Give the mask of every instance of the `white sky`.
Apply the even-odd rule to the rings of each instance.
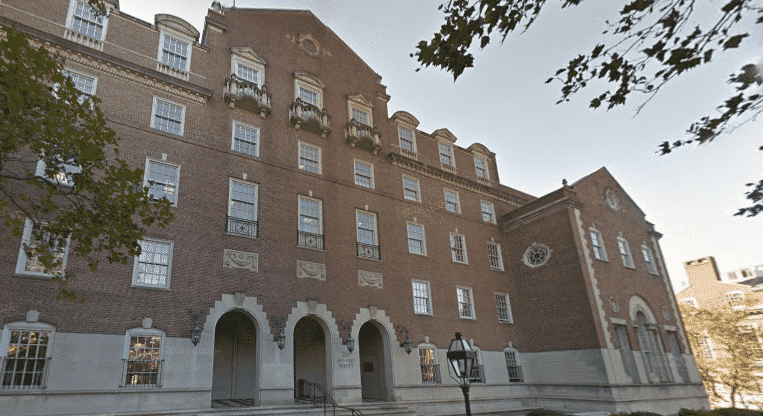
[[[656,153],[660,142],[687,138],[683,131],[735,92],[726,82],[728,75],[750,62],[759,62],[763,37],[757,27],[739,50],[715,55],[715,62],[696,69],[671,82],[635,117],[635,110],[644,98],[630,97],[627,105],[610,111],[588,109],[588,102],[599,90],[585,91],[567,103],[558,105],[560,83],[543,84],[557,70],[578,54],[589,52],[599,42],[607,19],[615,20],[623,1],[589,0],[581,6],[559,9],[560,2],[549,2],[542,15],[527,33],[510,35],[502,46],[495,44],[476,54],[475,67],[466,71],[455,84],[451,74],[430,67],[415,73],[418,64],[410,56],[419,40],[429,39],[445,20],[437,7],[445,0],[236,0],[236,7],[309,9],[381,76],[390,96],[389,115],[398,110],[408,111],[422,121],[418,128],[429,133],[444,126],[456,135],[462,148],[479,141],[496,154],[501,183],[538,197],[559,188],[563,178],[571,183],[605,165],[664,236],[660,242],[675,291],[686,278],[681,262],[709,255],[715,256],[722,272],[763,263],[763,214],[753,218],[733,217],[738,208],[747,205],[745,184],[763,179],[763,158],[760,121],[747,124],[730,135],[698,148],[688,147],[663,157]],[[181,17],[203,32],[203,21],[212,0],[120,0],[120,10],[153,24],[155,14],[168,13]],[[713,17],[720,3],[702,2],[716,8],[705,12]],[[234,0],[222,0],[223,6],[230,7]]]

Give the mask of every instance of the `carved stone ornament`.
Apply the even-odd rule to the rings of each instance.
[[[238,269],[236,268],[246,269],[254,272],[258,272],[258,254],[226,249],[224,250],[223,267],[226,268],[231,268]]]
[[[663,306],[662,309],[662,314],[666,321],[670,321],[671,317],[671,316],[667,307]]]
[[[326,264],[314,263],[305,261],[297,260],[297,278],[313,278],[318,280],[325,281],[326,279]]]
[[[383,288],[383,284],[382,273],[372,272],[368,271],[358,270],[358,282],[359,286],[370,286],[374,287]]]
[[[611,308],[614,313],[619,313],[620,309],[619,305],[615,297],[611,297],[609,298],[610,306]]]

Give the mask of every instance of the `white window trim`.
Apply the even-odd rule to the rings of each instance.
[[[442,141],[438,141],[438,159],[440,162],[442,168],[449,170],[456,170],[455,155],[454,148],[453,144],[448,142]],[[449,153],[451,164],[449,165],[442,163],[441,155],[444,154],[440,150],[439,144],[446,145],[449,149],[450,155]]]
[[[265,67],[261,64],[250,59],[244,57],[240,55],[233,53],[231,56],[231,73],[238,75],[238,67],[241,66],[247,67],[254,70],[258,72],[256,85],[260,88],[264,85],[265,75]]]
[[[234,182],[237,182],[245,185],[254,187],[254,219],[251,221],[258,221],[259,197],[259,186],[257,183],[234,178],[229,178],[228,207],[227,215],[231,217],[232,197],[232,186]]]
[[[158,47],[157,60],[158,64],[171,68],[174,71],[178,71],[184,73],[191,73],[190,69],[192,60],[192,52],[194,43],[194,39],[190,38],[186,35],[180,33],[176,31],[170,30],[167,28],[160,29],[160,34]],[[167,35],[176,40],[187,44],[188,55],[186,57],[186,65],[184,69],[180,70],[162,62],[162,56],[164,40]]]
[[[465,237],[463,234],[455,233],[449,233],[449,243],[451,250],[452,258],[453,262],[461,264],[469,264],[468,261],[467,250],[466,246]],[[461,237],[461,241],[463,246],[463,255],[464,261],[462,262],[456,260],[454,250],[452,237],[457,236]]]
[[[11,331],[38,332],[49,332],[48,341],[45,358],[46,362],[41,379],[41,385],[37,386],[21,387],[17,388],[13,386],[8,386],[4,389],[13,390],[19,389],[30,390],[44,389],[47,382],[51,361],[53,351],[56,328],[52,325],[41,322],[35,322],[17,321],[4,324],[0,339],[0,357],[7,357],[7,353],[10,342]],[[0,374],[4,373],[4,369],[0,369]]]
[[[493,224],[497,224],[496,214],[494,204],[491,202],[484,200],[480,200],[480,209],[481,215],[485,213],[482,209],[482,204],[487,204],[490,206],[491,212],[491,220],[489,221],[484,221],[484,217],[482,218],[483,222],[487,222]]]
[[[421,202],[421,188],[419,179],[403,174],[403,184],[402,182],[404,192],[403,195],[405,200],[410,201]],[[406,198],[405,191],[406,189],[405,184],[405,180],[407,179],[415,182],[417,186],[416,191],[416,197],[418,197],[414,200],[407,197]]]
[[[745,309],[744,301],[745,297],[744,291],[736,290],[725,293],[725,298],[727,303],[734,309]],[[738,299],[739,304],[733,305],[731,303],[730,295],[740,295]]]
[[[620,244],[618,244],[618,250],[624,267],[632,269],[635,269],[635,263],[628,243],[623,237],[618,237],[617,240],[618,242],[622,243],[625,250],[631,263],[630,265],[626,264],[625,259],[621,250]]]
[[[522,367],[520,358],[520,354],[518,350],[512,347],[508,347],[503,349],[504,355],[504,362],[506,366],[507,372],[507,377],[510,383],[518,383],[526,381],[524,377],[521,370]],[[513,353],[514,358],[515,362],[515,366],[518,370],[519,374],[518,375],[521,380],[512,382],[509,376],[508,371],[509,364],[506,358],[506,353]]]
[[[489,265],[492,270],[500,271],[504,271],[504,265],[502,257],[502,253],[500,244],[493,241],[488,241],[487,244],[489,248],[489,246],[494,245],[497,249],[498,258],[499,262],[499,267],[493,267],[491,263],[490,262],[490,252],[488,247],[488,249],[488,253]]]
[[[167,280],[164,287],[153,286],[137,284],[136,282],[138,271],[139,255],[134,257],[134,261],[132,273],[131,287],[160,290],[171,290],[171,280],[174,251],[174,240],[164,240],[145,236],[141,241],[152,241],[162,243],[169,243],[170,245],[168,257],[169,259],[167,274]]]
[[[129,360],[130,342],[132,337],[146,336],[147,337],[161,337],[158,361],[161,363],[164,359],[167,338],[165,332],[161,330],[153,328],[132,328],[125,331],[122,357],[124,361],[124,366],[126,366]],[[152,388],[159,387],[161,386],[147,385],[128,385],[125,380],[126,374],[124,367],[120,382],[120,386],[125,386],[131,388]],[[163,377],[164,368],[162,364],[159,369],[158,380],[161,384]]]
[[[432,298],[431,285],[429,281],[424,280],[412,279],[412,295],[414,314],[418,315],[422,315],[433,316],[433,307]],[[416,311],[415,301],[416,299],[413,286],[413,283],[418,283],[425,284],[427,288],[427,293],[429,309],[428,313],[420,312]]]
[[[317,94],[317,99],[318,103],[317,107],[322,110],[323,108],[323,94],[324,86],[321,81],[311,76],[309,76],[303,73],[295,73],[294,96],[294,102],[300,97],[299,92],[299,88],[302,87],[302,88],[313,92]]]
[[[185,117],[186,107],[185,105],[174,101],[159,97],[155,96],[154,95],[153,100],[150,122],[150,127],[156,131],[164,134],[168,134],[172,135],[172,133],[165,132],[156,128],[156,112],[157,102],[159,101],[176,106],[178,106],[182,108],[181,114],[180,133],[177,135],[181,137],[185,135],[184,134]]]
[[[178,203],[179,197],[179,181],[181,165],[176,163],[168,162],[166,160],[154,159],[156,158],[147,157],[145,166],[143,183],[143,187],[150,187],[148,181],[148,177],[149,167],[151,162],[164,164],[173,166],[177,167],[176,173],[175,196],[175,200],[169,205],[176,208]]]
[[[98,81],[98,77],[94,75],[66,66],[63,70],[67,72],[76,74],[82,77],[88,78],[93,80],[93,88],[92,93],[88,94],[90,96],[95,96],[97,91]],[[85,94],[85,92],[79,91]]]
[[[354,109],[367,114],[369,119],[367,119],[368,123],[362,123],[358,120],[355,120],[359,123],[373,128],[373,116],[372,107],[363,104],[355,100],[350,99],[348,102],[348,120],[353,120],[352,110]]]
[[[475,175],[478,179],[479,180],[486,181],[490,181],[489,163],[488,160],[489,160],[485,155],[479,154],[475,154],[474,157],[475,171]],[[484,161],[485,171],[485,177],[480,177],[477,173],[477,159],[483,160]]]
[[[73,31],[74,16],[75,6],[78,0],[71,0],[69,4],[65,26],[67,30]],[[90,38],[100,42],[104,42],[107,35],[108,24],[110,15],[111,8],[109,6],[108,2],[103,2],[107,9],[106,13],[103,17],[103,27],[101,35],[101,39]],[[87,0],[80,0],[80,2],[86,4],[84,5],[89,5]]]
[[[23,245],[25,243],[30,243],[32,238],[32,233],[33,223],[31,219],[26,218],[19,250],[16,266],[15,273],[20,275],[50,278],[55,275],[40,272],[28,271],[25,270],[26,264],[28,258]],[[68,258],[71,236],[67,237],[66,247],[64,249],[64,254],[61,269],[61,276],[65,276],[65,272]]]
[[[358,172],[357,168],[359,164],[366,165],[370,167],[370,185],[369,189],[375,189],[374,165],[373,163],[362,161],[364,160],[354,159],[354,180],[355,184],[359,186],[366,187],[366,186],[359,183],[357,178]]]
[[[260,157],[261,137],[261,131],[259,127],[241,122],[240,121],[232,120],[231,143],[231,150],[237,154],[240,154],[252,157]],[[235,134],[237,125],[250,129],[257,131],[256,151],[254,155],[246,153],[240,152],[235,152]]]
[[[298,152],[297,169],[313,174],[322,174],[322,150],[320,146],[316,146],[306,142],[298,141]],[[302,157],[302,146],[313,148],[318,150],[318,172],[312,172],[306,169],[300,168],[300,160]]]
[[[415,222],[407,221],[406,224],[407,243],[410,243],[411,237],[408,231],[408,225],[416,226],[421,228],[421,235],[422,239],[421,241],[422,249],[422,253],[415,253],[410,251],[410,244],[408,244],[410,254],[420,255],[423,256],[427,256],[426,243],[425,228],[423,224],[419,224]]]
[[[649,262],[647,259],[643,259],[646,264],[646,268],[648,273],[659,277],[659,274],[653,253],[649,247],[645,244],[642,244],[641,249],[642,247],[642,258],[646,253],[649,258]]]
[[[419,375],[420,383],[424,385],[428,385],[433,384],[438,385],[442,384],[442,375],[440,367],[439,356],[438,350],[435,344],[428,343],[421,343],[416,347],[419,352],[419,362],[421,366],[420,359],[421,355],[420,351],[423,349],[428,349],[433,350],[434,364],[436,373],[434,381],[427,381],[421,380],[421,367],[419,367]]]
[[[318,203],[318,211],[319,219],[318,223],[319,227],[318,234],[323,235],[323,209],[322,205],[323,201],[321,199],[313,198],[308,196],[302,195],[298,195],[298,213],[297,217],[298,223],[298,228],[297,226],[298,231],[302,231],[300,229],[299,219],[301,215],[300,208],[300,200],[304,199],[305,200],[313,201]],[[307,232],[306,230],[302,232]]]
[[[412,153],[417,154],[416,128],[406,124],[400,123],[402,124],[398,124],[398,147],[402,150],[408,151],[402,148],[402,138],[400,133],[400,129],[409,129],[412,133]]]
[[[460,197],[459,192],[446,188],[444,188],[443,195],[444,207],[446,212],[449,212],[457,214],[461,214],[461,210]],[[447,198],[445,195],[449,192],[455,194],[456,204],[456,212],[451,211],[447,209]]]
[[[496,311],[499,323],[514,323],[513,320],[513,315],[511,310],[511,306],[510,299],[508,293],[495,292],[494,295],[499,296],[503,296],[506,302],[508,319],[506,320],[502,320],[500,319],[500,315],[498,312],[498,306],[496,303]]]
[[[82,169],[80,165],[70,165],[65,163],[63,164],[66,171],[59,171],[59,174],[64,174],[65,178],[65,181],[61,180],[57,177],[51,178],[45,175],[45,172],[47,168],[47,164],[43,157],[37,161],[35,172],[35,176],[41,178],[54,185],[56,185],[70,188],[74,186],[73,180],[69,178],[69,174],[81,173]]]
[[[376,213],[360,209],[356,209],[356,218],[355,222],[356,226],[356,243],[367,244],[365,243],[361,243],[358,239],[357,230],[359,229],[360,225],[358,221],[358,213],[367,214],[373,216],[374,220],[373,239],[373,245],[379,248],[379,240],[378,219]]]
[[[679,301],[679,302],[683,304],[695,307],[699,307],[695,298],[684,298]]]
[[[476,320],[475,306],[474,295],[473,289],[471,287],[461,286],[457,286],[457,294],[456,292],[457,298],[457,305],[459,316],[462,319]],[[467,317],[461,315],[461,307],[458,298],[458,289],[464,290],[468,290],[469,296],[470,306],[470,310],[471,316]]]
[[[603,238],[601,232],[597,229],[589,226],[589,238],[591,238],[592,249],[594,256],[594,258],[600,261],[608,262],[608,256],[604,245]],[[596,256],[596,251],[593,239],[591,236],[591,233],[595,233],[599,241],[603,259]],[[619,251],[619,246],[618,249]]]

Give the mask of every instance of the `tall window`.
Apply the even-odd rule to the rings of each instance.
[[[431,315],[432,311],[430,287],[429,282],[413,280],[412,283],[413,294],[414,310],[415,314],[424,314]]]
[[[648,273],[655,275],[659,275],[658,274],[654,258],[650,249],[646,246],[642,246],[642,253],[644,260],[646,264]]]
[[[523,380],[522,372],[517,357],[517,351],[504,351],[505,359],[507,367],[508,377],[510,382],[522,382]]]
[[[418,179],[413,178],[403,175],[403,179],[404,195],[405,199],[420,202],[420,185]]]
[[[483,221],[495,224],[496,223],[496,219],[494,211],[494,207],[492,203],[485,201],[481,201],[481,207],[482,217]]]
[[[380,258],[380,254],[377,240],[376,223],[376,215],[367,211],[356,210],[356,217],[357,231],[358,253],[359,257],[369,258],[379,260]]]
[[[594,256],[597,260],[607,261],[606,251],[605,251],[602,238],[600,232],[591,228],[590,233],[593,248]]]
[[[441,164],[451,168],[455,168],[455,164],[453,154],[453,149],[452,145],[447,144],[440,142],[438,145],[439,152]]]
[[[497,311],[498,318],[499,322],[506,323],[512,323],[513,321],[508,294],[496,293],[495,296],[495,300]]]
[[[352,105],[351,112],[351,117],[360,123],[366,125],[371,125],[370,113],[365,109],[359,108]]]
[[[321,147],[313,146],[299,141],[299,168],[314,173],[321,174],[322,169],[321,162]]]
[[[459,196],[457,192],[445,189],[444,194],[445,207],[447,211],[456,213],[460,213],[460,205]]]
[[[489,262],[491,269],[496,270],[503,270],[503,265],[500,245],[496,243],[492,242],[487,242]]]
[[[649,326],[645,316],[642,312],[637,312],[636,322],[637,326],[636,328],[641,349],[651,378],[661,382],[665,382],[670,381],[670,376],[666,360],[664,356],[664,349],[656,329]]]
[[[259,157],[259,129],[254,127],[248,126],[235,122],[233,124],[233,135],[232,150],[236,152],[245,154],[256,157]]]
[[[638,382],[637,370],[635,360],[628,335],[627,328],[625,325],[614,325],[616,335],[620,350],[621,358],[626,374],[632,379],[634,383]]]
[[[182,136],[184,128],[184,113],[185,107],[180,105],[159,99],[155,96],[154,99],[152,125],[154,129],[166,132],[170,134]]]
[[[310,198],[300,195],[298,198],[299,211],[298,228],[298,245],[311,248],[324,249],[323,235],[322,230],[322,201],[317,199]]]
[[[228,214],[228,225],[227,232],[248,237],[258,237],[257,210],[258,192],[258,188],[257,184],[252,183],[230,178],[229,187]]]
[[[485,180],[489,180],[489,175],[487,159],[481,156],[475,156],[474,158],[475,168],[475,172],[478,179]]]
[[[138,333],[128,334],[129,340],[124,372],[124,386],[128,387],[135,386],[161,386],[162,349],[163,337],[159,334],[157,330],[153,330],[148,333],[142,334]]]
[[[79,102],[82,103],[91,96],[95,94],[96,88],[97,78],[88,76],[74,71],[66,70],[61,72],[67,77],[72,80],[74,85],[77,90],[83,93],[83,94],[80,98]]]
[[[714,350],[712,346],[710,338],[707,336],[703,336],[700,340],[700,349],[699,354],[704,358],[710,359],[714,358]]]
[[[48,368],[48,353],[52,331],[42,330],[36,330],[29,328],[9,328],[8,341],[3,365],[0,369],[0,388],[17,389],[44,388],[46,383],[46,375]]]
[[[54,274],[63,274],[67,261],[70,238],[66,237],[57,238],[46,233],[41,233],[40,229],[35,225],[31,219],[27,218],[22,235],[22,241],[17,261],[16,269],[16,273],[21,274],[44,276],[51,276]],[[45,267],[39,259],[35,247],[43,242],[48,243],[52,243],[51,253],[58,265],[46,274]],[[28,254],[24,247],[25,243],[31,250],[31,255]]]
[[[180,165],[178,165],[147,158],[146,173],[144,180],[143,186],[149,188],[149,194],[151,198],[157,200],[166,197],[170,202],[172,206],[177,206],[177,200]]]
[[[182,71],[187,71],[187,62],[189,58],[189,43],[179,40],[162,32],[162,42],[160,54],[160,59],[162,63],[175,69]]]
[[[355,180],[355,184],[365,187],[370,188],[374,188],[374,183],[373,166],[374,165],[357,160],[354,161]]]
[[[411,223],[407,223],[408,245],[409,249],[409,253],[424,255],[426,255],[425,240],[424,233],[424,229],[423,225],[415,224]]]
[[[102,40],[104,25],[104,17],[96,10],[91,7],[87,2],[79,1],[75,1],[72,18],[71,19],[71,30],[94,39],[97,40]]]
[[[618,245],[620,252],[622,260],[624,266],[628,268],[635,268],[629,247],[627,241],[621,238],[618,238]]]
[[[137,286],[160,288],[169,289],[171,270],[171,266],[173,247],[173,241],[167,241],[150,239],[138,241],[141,247],[141,254],[135,257],[132,285]]]
[[[475,318],[473,301],[472,296],[472,292],[470,288],[459,287],[457,290],[457,299],[458,303],[459,315],[462,318],[468,318],[473,319]]]
[[[471,368],[471,372],[469,376],[469,381],[472,383],[485,383],[486,381],[484,367],[482,363],[481,350],[473,345],[472,347],[475,354],[473,363]]]
[[[440,383],[441,381],[439,371],[439,367],[437,363],[436,350],[435,348],[425,347],[419,347],[420,364],[422,380],[422,383]]]
[[[410,154],[416,154],[416,147],[414,130],[402,126],[398,126],[399,145],[404,155],[406,151]]]
[[[320,111],[323,107],[322,94],[324,86],[322,82],[304,73],[295,74],[295,102],[298,97],[302,101],[316,107]]]
[[[462,263],[467,264],[468,262],[466,249],[464,235],[451,233],[450,238],[453,262]]]

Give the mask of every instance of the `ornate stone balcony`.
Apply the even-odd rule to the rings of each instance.
[[[189,78],[189,73],[185,71],[174,68],[161,62],[157,62],[157,71],[183,80],[188,82]]]
[[[268,92],[266,86],[259,87],[255,84],[242,79],[233,74],[226,82],[223,97],[226,102],[228,102],[231,108],[237,107],[256,113],[263,119],[270,114],[272,109],[271,104],[271,93]]]
[[[382,147],[380,139],[381,135],[377,128],[360,123],[353,118],[346,126],[346,138],[348,145],[352,148],[360,148],[376,154],[380,151]]]
[[[295,127],[295,129],[302,129],[320,134],[323,139],[327,138],[331,131],[330,122],[331,117],[325,108],[321,110],[316,106],[305,102],[298,98],[291,104],[290,111],[290,121]]]
[[[97,50],[102,51],[103,49],[103,42],[82,34],[78,32],[73,31],[67,28],[65,29],[64,38],[73,42],[84,45]]]

